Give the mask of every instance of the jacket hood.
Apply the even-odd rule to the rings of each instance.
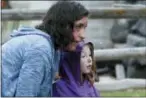
[[[81,74],[80,61],[81,53],[84,45],[88,44],[91,45],[91,46],[93,50],[93,44],[90,42],[80,42],[77,46],[75,51],[73,52],[67,52],[63,51],[61,54],[60,65],[60,71],[59,69],[61,77],[66,77],[68,80],[76,82],[81,82]],[[91,53],[92,55],[93,58],[93,53]],[[93,51],[92,49],[91,51]]]
[[[46,33],[45,33],[42,31],[32,27],[25,26],[21,26],[16,30],[14,30],[10,36],[13,37],[21,36],[28,35],[40,35],[48,39],[50,39],[50,36]]]
[[[80,60],[81,52],[83,48],[84,45],[87,44],[91,45],[91,46],[93,50],[93,46],[92,43],[88,42],[87,43],[85,42],[81,42],[81,44],[80,42],[76,48],[76,51],[72,52],[62,52],[60,62],[60,69],[59,67],[60,74],[62,78],[55,82],[57,83],[54,83],[53,88],[53,96],[58,97],[89,97],[93,96],[91,97],[99,96],[99,94],[95,88],[95,87],[90,84],[89,81],[85,80],[86,81],[82,82],[82,85],[79,84],[81,80]],[[93,52],[91,55],[93,56]],[[92,49],[91,51],[93,51]]]

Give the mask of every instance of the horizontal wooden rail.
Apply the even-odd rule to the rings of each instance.
[[[94,9],[89,9],[90,14],[90,18],[145,18],[146,16],[146,7],[144,6],[133,6],[135,5],[131,6],[121,5],[122,6],[117,5],[117,7],[115,4],[115,7],[101,7]],[[29,9],[2,9],[1,13],[2,17],[2,21],[5,20],[38,20],[42,19],[47,11],[47,9],[36,10],[32,9],[28,10]]]
[[[114,49],[105,49],[95,50],[94,52],[95,58],[97,61],[106,60],[117,60],[131,58],[129,57],[134,58],[145,57],[146,59],[146,47],[137,47],[133,48],[134,47],[130,48],[126,48]]]

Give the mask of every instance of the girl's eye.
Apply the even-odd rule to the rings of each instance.
[[[81,56],[83,58],[86,56],[83,56],[85,55]]]

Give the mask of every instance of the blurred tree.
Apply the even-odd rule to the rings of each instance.
[[[4,9],[10,9],[11,7],[8,0],[2,0],[1,3],[1,8]]]

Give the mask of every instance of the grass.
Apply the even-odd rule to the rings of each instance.
[[[146,97],[146,88],[144,89],[130,89],[118,91],[102,92],[100,94],[101,96],[106,97]]]

